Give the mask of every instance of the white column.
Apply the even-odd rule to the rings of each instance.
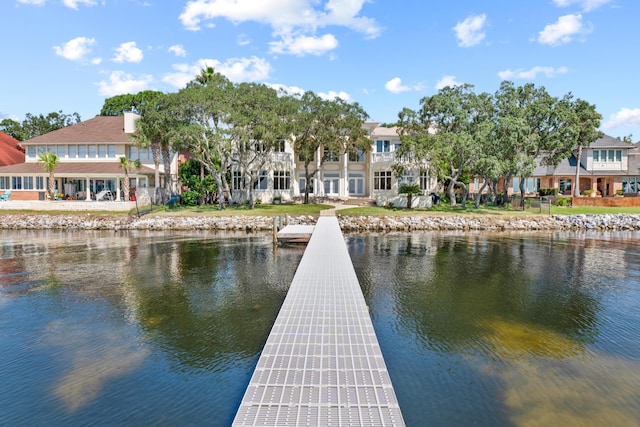
[[[88,177],[85,178],[86,182],[86,191],[85,189],[86,196],[86,201],[90,201],[91,199],[91,195],[90,178]]]

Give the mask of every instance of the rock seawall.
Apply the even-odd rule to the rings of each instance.
[[[573,230],[640,230],[640,215],[624,214],[609,214],[605,215],[564,215],[525,217],[487,216],[464,216],[460,215],[400,217],[390,216],[381,217],[363,216],[356,217],[337,215],[342,229],[346,232],[383,232],[425,230],[477,230],[500,231]],[[0,215],[0,229],[53,229],[108,230],[209,230],[232,231],[265,231],[272,230],[274,218],[266,216],[244,216],[222,217],[200,216],[173,216],[115,217],[110,216],[94,217],[79,215]],[[316,218],[312,216],[293,216],[289,218],[291,224],[315,225]]]

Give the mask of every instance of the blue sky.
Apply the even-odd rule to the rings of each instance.
[[[520,85],[531,82],[544,87],[557,97],[569,92],[595,105],[603,117],[602,130],[615,137],[633,134],[634,142],[640,139],[640,81],[639,76],[640,0],[459,0],[439,1],[405,0],[2,0],[0,90],[0,118],[23,119],[26,113],[41,114],[62,110],[66,114],[78,112],[84,121],[98,114],[107,97],[149,89],[167,92],[176,92],[208,64],[234,81],[255,81],[296,91],[311,90],[325,97],[339,96],[360,103],[374,121],[393,122],[403,107],[417,109],[421,98],[435,94],[440,86],[467,83],[474,85],[477,92],[495,92],[504,78]]]

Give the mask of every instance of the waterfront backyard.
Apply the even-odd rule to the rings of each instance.
[[[230,425],[302,254],[301,248],[274,248],[269,233],[247,233],[117,231],[1,230],[0,280],[0,418],[11,425]],[[582,425],[632,426],[640,417],[640,237],[638,232],[582,232],[497,233],[487,232],[426,232],[346,235],[346,240],[407,425],[479,425],[488,426]]]

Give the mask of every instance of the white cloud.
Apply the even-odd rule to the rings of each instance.
[[[513,80],[517,79],[526,80],[533,80],[540,74],[544,74],[546,77],[551,78],[561,74],[565,74],[568,72],[568,68],[563,66],[558,68],[543,66],[536,66],[528,70],[519,69],[515,70],[511,70],[509,69],[499,72],[498,75],[502,80]]]
[[[136,63],[142,61],[143,57],[143,51],[136,47],[136,41],[122,43],[116,50],[116,55],[112,60],[119,63],[128,62],[132,62]]]
[[[305,90],[301,88],[294,86],[288,86],[281,84],[268,84],[266,85],[274,89],[279,92],[281,91],[289,95],[297,97],[302,96],[305,92]]]
[[[181,57],[185,57],[186,55],[186,51],[182,45],[180,44],[177,45],[169,46],[168,51],[174,53],[176,56]]]
[[[18,0],[19,5],[20,4],[24,4],[40,6],[45,4],[47,0]]]
[[[456,81],[456,77],[452,75],[446,75],[437,82],[435,86],[435,89],[440,90],[445,88],[446,87],[453,87],[462,85],[462,83]]]
[[[483,30],[486,23],[486,14],[480,14],[482,15],[469,16],[463,21],[456,24],[453,28],[454,31],[458,40],[458,46],[463,47],[469,47],[477,45],[487,36]]]
[[[143,75],[136,79],[131,75],[121,71],[114,71],[109,76],[108,81],[101,81],[97,84],[100,94],[109,97],[122,94],[133,93],[137,93],[141,91],[148,90],[153,80],[152,76],[148,75]]]
[[[620,111],[611,115],[610,119],[601,126],[603,130],[609,130],[618,127],[640,127],[640,108],[632,109],[626,108],[622,108]]]
[[[330,91],[326,93],[320,91],[317,95],[321,98],[325,100],[333,100],[339,98],[343,100],[348,102],[352,102],[352,100],[351,96],[347,93],[343,91],[338,92],[334,91]]]
[[[75,10],[78,10],[78,6],[79,4],[83,4],[89,6],[93,6],[97,4],[94,0],[64,0],[63,3],[65,6]]]
[[[395,77],[385,83],[385,88],[390,92],[396,94],[408,91],[412,90],[407,86],[402,84],[402,80],[398,77]]]
[[[163,79],[164,82],[178,88],[182,88],[197,76],[203,68],[209,67],[213,67],[215,71],[225,76],[233,82],[252,81],[262,81],[268,79],[272,69],[270,64],[265,59],[254,57],[249,58],[232,58],[223,63],[217,60],[211,59],[201,59],[194,64],[174,64],[173,67],[177,72],[167,74]]]
[[[307,54],[317,55],[321,55],[338,47],[338,40],[331,34],[326,34],[320,37],[304,36],[292,37],[288,35],[284,36],[281,41],[270,42],[271,52],[278,54],[292,54],[298,56],[303,56]]]
[[[271,44],[273,52],[299,55],[310,54],[319,55],[337,47],[338,43],[333,35],[316,36],[316,30],[332,26],[346,27],[359,32],[370,38],[378,36],[381,30],[374,20],[360,15],[362,7],[368,0],[327,0],[322,2],[315,0],[193,0],[188,2],[179,18],[184,26],[190,30],[199,30],[203,20],[227,19],[235,24],[252,21],[268,25],[272,28],[274,37],[281,39]]]
[[[588,12],[609,3],[613,0],[553,0],[554,4],[559,7],[565,7],[570,6],[573,4],[577,4],[581,7],[584,12]]]
[[[559,17],[556,23],[546,25],[544,29],[539,33],[538,42],[544,44],[555,46],[568,43],[577,35],[582,35],[591,32],[582,23],[582,14],[571,14]]]
[[[91,48],[95,43],[95,39],[84,37],[77,37],[60,46],[54,46],[53,48],[56,54],[57,55],[69,60],[82,60],[85,56],[91,52]]]
[[[249,36],[245,34],[242,34],[238,36],[237,41],[238,45],[241,46],[245,46],[250,44],[251,42],[251,40]]]
[[[417,84],[412,86],[402,85],[402,81],[399,77],[395,77],[385,83],[385,89],[390,92],[396,94],[409,91],[419,91],[423,89],[423,84]]]

